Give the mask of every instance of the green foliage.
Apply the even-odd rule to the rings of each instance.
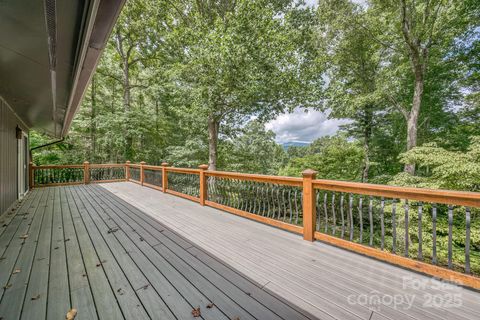
[[[339,136],[333,137],[325,137],[313,142],[306,152],[307,155],[301,158],[294,158],[290,160],[286,167],[280,170],[280,175],[297,176],[301,176],[301,172],[306,169],[313,169],[318,171],[317,177],[320,179],[327,179],[356,181],[360,180],[361,174],[361,168],[363,160],[363,151],[357,142],[350,142],[345,137]]]
[[[480,191],[480,136],[472,137],[470,146],[466,152],[462,151],[450,151],[438,146],[436,143],[429,143],[413,149],[401,155],[400,161],[404,163],[408,162],[417,164],[421,169],[418,176],[411,176],[404,173],[398,174],[392,182],[392,184],[422,187],[459,190]]]

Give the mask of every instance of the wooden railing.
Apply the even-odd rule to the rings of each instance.
[[[207,170],[208,166],[203,165],[196,169],[175,168],[163,162],[161,166],[151,166],[144,162],[120,164],[94,165],[85,161],[84,165],[70,166],[31,166],[31,181],[34,186],[120,181],[130,181],[238,215],[302,235],[305,240],[312,241],[317,240],[440,278],[454,281],[480,290],[480,238],[480,193],[410,188],[316,179],[316,171],[309,170],[303,171],[303,178],[272,176]]]

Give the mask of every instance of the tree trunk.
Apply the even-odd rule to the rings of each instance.
[[[423,71],[417,70],[415,78],[415,83],[414,94],[412,104],[412,108],[408,115],[407,126],[407,151],[412,149],[412,148],[416,147],[417,143],[418,121],[419,113],[422,99],[423,95],[424,81],[423,76]],[[404,169],[404,171],[414,176],[415,170],[415,164],[410,164],[406,163]]]
[[[123,62],[123,71],[124,75],[123,88],[124,92],[123,97],[124,110],[127,117],[126,121],[125,144],[125,160],[133,159],[133,138],[130,132],[130,114],[129,114],[131,102],[130,86],[129,67],[128,61],[126,58]]]
[[[90,141],[91,145],[89,161],[94,162],[94,158],[96,154],[96,126],[95,122],[96,112],[96,92],[95,81],[95,77],[96,76],[92,77],[91,88],[91,103],[90,124]]]
[[[369,148],[372,131],[373,112],[371,106],[366,106],[364,116],[363,122],[364,121],[363,125],[364,129],[364,162],[361,181],[366,183],[368,180],[370,166],[369,153],[370,152]]]
[[[209,116],[208,121],[208,131],[209,153],[209,170],[216,170],[217,168],[217,151],[218,137],[219,121],[213,116]]]

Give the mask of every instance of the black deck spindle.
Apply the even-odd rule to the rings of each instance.
[[[409,255],[409,203],[407,198],[405,201],[405,208],[404,206],[405,214],[405,218],[404,216],[405,224],[405,254],[404,252],[405,257],[408,257]]]
[[[423,240],[422,233],[422,227],[423,207],[423,202],[421,202],[419,203],[418,212],[418,258],[419,260],[423,260],[423,248],[422,244]]]
[[[465,250],[465,273],[469,274],[470,272],[470,233],[471,215],[470,208],[466,207],[466,231]]]
[[[392,252],[395,253],[396,253],[396,199],[393,199],[392,202]]]
[[[345,230],[344,210],[344,195],[345,194],[341,193],[340,198],[340,206],[341,222],[342,226],[341,231],[341,236],[342,240],[344,238]]]
[[[353,194],[349,194],[349,217],[350,229],[349,240],[352,241],[353,239],[353,230],[354,232],[353,225]]]
[[[437,258],[436,241],[436,233],[437,213],[437,205],[435,204],[433,204],[432,209],[432,264],[436,265],[437,263]]]
[[[373,246],[373,198],[374,197],[370,196],[369,201],[369,216],[370,230],[370,234],[369,245],[372,246]]]
[[[336,233],[336,221],[335,204],[335,193],[332,193],[332,210],[333,222],[332,235],[335,235]]]
[[[448,268],[452,269],[453,266],[452,261],[452,250],[453,224],[453,208],[450,204],[448,207]]]
[[[362,212],[363,210],[362,206],[363,202],[363,198],[361,195],[359,198],[359,204],[358,208],[359,216],[360,227],[359,234],[359,242],[362,243],[363,241],[363,216]]]
[[[327,194],[325,191],[324,196],[324,208],[325,220],[325,224],[324,231],[326,235],[328,232],[328,218],[327,201]]]
[[[381,250],[384,250],[384,241],[385,235],[384,218],[384,208],[385,202],[384,197],[381,197],[380,217],[381,227]]]

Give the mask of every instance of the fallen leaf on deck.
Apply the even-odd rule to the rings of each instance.
[[[22,270],[19,269],[15,269],[12,274],[16,274],[20,272]]]
[[[200,307],[196,307],[198,308],[193,309],[191,313],[192,313],[193,317],[200,317],[201,313],[200,311]]]
[[[54,248],[55,250],[60,248],[58,246]]]
[[[109,235],[111,233],[113,233],[119,230],[118,228],[110,228],[108,231]]]
[[[211,303],[207,305],[206,308],[211,309],[209,308],[213,308],[214,304],[215,303]]]
[[[40,294],[37,295],[31,298],[31,300],[38,300],[40,298]]]
[[[240,317],[237,316],[237,317],[232,318],[232,320],[240,320]]]
[[[23,239],[27,239],[29,235],[27,234],[21,236],[18,238]]]
[[[12,285],[13,284],[8,284],[6,285],[2,288],[6,289],[10,288]]]
[[[77,314],[77,310],[75,309],[70,309],[66,315],[66,320],[71,320],[75,319],[75,318]]]

